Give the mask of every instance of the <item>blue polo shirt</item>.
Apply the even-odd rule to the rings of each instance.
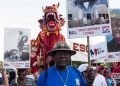
[[[63,72],[62,70],[62,72],[55,69],[55,66],[50,67],[47,71],[47,74],[45,72],[41,73],[39,77],[37,82],[37,86],[64,86],[64,81],[66,81],[67,73],[68,75],[68,71],[69,69],[69,73],[68,78],[66,84],[68,86],[86,86],[86,82],[84,78],[81,73],[76,71],[76,70],[69,66],[68,65],[68,70],[67,70]],[[81,85],[76,85],[79,83]],[[59,76],[58,74],[59,72]],[[47,77],[45,76],[47,75]],[[60,77],[61,75],[61,79]]]

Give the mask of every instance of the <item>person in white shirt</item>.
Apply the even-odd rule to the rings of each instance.
[[[93,86],[107,86],[106,80],[104,76],[96,72],[98,72],[97,68],[96,70],[95,68],[96,74],[95,79],[93,83]]]
[[[98,72],[98,71],[96,67],[90,67],[94,70],[95,76],[95,80],[94,78],[93,85],[91,86],[107,86],[107,84],[104,76],[96,72]],[[79,66],[78,69],[80,72],[85,72],[87,69],[89,65],[87,64],[83,64]]]
[[[97,73],[95,79],[93,83],[93,86],[107,86],[107,84],[104,76],[100,74]]]
[[[87,83],[88,82],[90,83],[86,85],[88,86],[93,86],[93,84],[95,77],[95,73],[93,67],[91,67],[87,64],[81,64],[78,68],[79,71],[83,74],[85,79],[86,79]],[[89,76],[89,74],[91,71],[91,76]],[[89,72],[87,71],[90,70]]]

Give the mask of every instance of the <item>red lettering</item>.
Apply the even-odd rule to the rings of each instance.
[[[80,51],[85,52],[85,45],[84,44],[80,44]]]
[[[73,50],[78,51],[84,52],[88,52],[88,47],[87,46],[83,44],[73,43]]]
[[[79,44],[75,43],[73,43],[73,50],[79,51]]]

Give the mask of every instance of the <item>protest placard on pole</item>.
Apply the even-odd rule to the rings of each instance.
[[[29,55],[30,51],[30,29],[14,28],[5,28],[4,33],[4,67],[7,68],[29,68],[30,66],[30,55],[29,57],[30,53]]]

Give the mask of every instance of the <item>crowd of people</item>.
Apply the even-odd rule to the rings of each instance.
[[[92,68],[93,68],[95,74],[95,78],[93,84],[93,86],[118,86],[116,81],[111,75],[112,72],[103,66],[95,66],[97,67],[93,66]],[[86,75],[85,71],[87,70],[88,64],[83,64],[79,66],[78,69],[79,71]]]
[[[37,80],[34,75],[31,71],[31,68],[24,68],[20,69],[17,69],[17,71],[13,69],[9,69],[9,71],[5,71],[5,69],[1,69],[0,78],[0,86],[36,86]],[[39,71],[40,74],[41,68],[43,69],[42,66]]]
[[[52,56],[53,62],[54,60],[54,65],[50,67],[46,70],[44,70],[44,65],[40,65],[37,72],[39,74],[38,77],[35,77],[35,71],[33,74],[31,70],[32,68],[22,69],[24,68],[15,70],[10,69],[8,73],[10,74],[6,74],[4,70],[1,71],[2,78],[0,78],[0,86],[2,85],[7,86],[119,86],[117,85],[116,85],[116,81],[112,78],[110,74],[111,74],[108,69],[104,68],[103,66],[91,67],[87,64],[82,64],[77,68],[72,67],[69,63],[70,61],[71,56],[76,54],[76,51],[70,49],[70,48],[66,42],[58,42],[54,47],[53,49],[48,52],[48,56]]]

